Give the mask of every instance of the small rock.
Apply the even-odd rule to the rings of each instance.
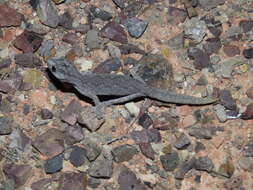
[[[28,69],[24,71],[23,76],[23,80],[26,85],[27,83],[27,86],[22,86],[25,90],[28,86],[28,88],[31,86],[31,88],[37,88],[41,87],[42,81],[43,83],[43,78],[44,76],[42,72],[34,69]],[[29,85],[30,83],[30,86]]]
[[[143,155],[152,160],[156,159],[155,158],[155,152],[152,147],[150,143],[140,143],[139,146],[141,151]]]
[[[234,176],[236,177],[232,177],[232,178],[227,180],[224,184],[224,187],[229,190],[238,189],[238,190],[241,189],[243,182],[243,178],[239,176]],[[244,189],[243,187],[242,189]]]
[[[243,155],[247,157],[253,157],[253,140],[251,140],[244,146],[243,151]]]
[[[94,68],[93,72],[98,73],[111,73],[113,71],[118,71],[121,67],[121,62],[119,58],[112,58],[108,59],[96,66],[98,67]]]
[[[13,125],[13,119],[7,116],[1,116],[0,119],[0,135],[7,135],[11,134]]]
[[[125,32],[122,26],[119,24],[113,21],[108,23],[101,29],[100,33],[101,35],[101,36],[117,42],[122,43],[123,43],[123,44],[128,42],[126,33]]]
[[[224,107],[230,110],[236,110],[237,108],[236,102],[233,98],[230,91],[226,90],[220,90],[220,97],[219,95],[220,102]]]
[[[248,105],[247,106],[246,110],[241,114],[240,118],[246,120],[252,119],[253,117],[253,102]]]
[[[59,180],[59,183],[58,190],[86,190],[87,188],[87,174],[82,172],[74,173],[76,172],[69,172],[61,174],[61,176]]]
[[[0,70],[5,68],[9,68],[10,64],[11,66],[12,60],[10,58],[6,58],[1,60],[0,61]]]
[[[99,37],[99,32],[95,30],[89,30],[86,35],[85,42],[86,47],[87,45],[86,49],[87,51],[91,51],[91,50],[100,48],[102,44],[102,42],[100,38]]]
[[[220,36],[223,30],[222,24],[221,21],[217,20],[217,22],[214,18],[210,18],[210,19],[205,17],[203,18],[209,30],[216,38]]]
[[[52,119],[53,117],[53,113],[49,110],[47,108],[43,108],[42,110],[41,108],[41,118],[45,120],[48,119]]]
[[[66,128],[65,131],[65,143],[68,145],[72,145],[78,142],[79,142],[84,139],[84,136],[82,128],[79,126],[70,126]]]
[[[178,169],[176,170],[175,174],[175,178],[180,180],[184,179],[185,174],[193,168],[194,168],[195,163],[196,159],[195,157],[191,158],[190,160],[186,161],[180,165]]]
[[[151,128],[147,130],[146,130],[149,141],[149,142],[158,143],[160,142],[162,138],[161,139],[161,135],[158,129]]]
[[[71,125],[74,125],[77,121],[78,114],[79,114],[82,107],[81,106],[80,102],[78,100],[74,99],[68,104],[68,105],[65,109],[61,114],[60,116],[61,120]]]
[[[35,68],[33,67],[38,67],[42,66],[42,62],[35,54],[31,53],[25,53],[21,54],[16,54],[15,57],[15,63],[24,67]]]
[[[206,52],[206,53],[211,54],[215,53],[217,54],[222,46],[221,42],[219,38],[209,38],[205,41],[204,48]]]
[[[197,170],[211,172],[214,167],[214,165],[211,159],[206,156],[204,157],[200,157],[196,159],[195,164],[195,169]]]
[[[198,44],[199,43],[202,41],[206,34],[206,30],[207,28],[205,22],[195,17],[193,17],[185,23],[184,28],[184,37],[188,39],[193,41],[193,42]]]
[[[103,10],[100,8],[94,6],[93,5],[90,9],[91,14],[96,18],[99,18],[104,21],[110,21],[108,20],[112,19],[112,17],[111,13],[108,12]]]
[[[198,139],[211,139],[213,135],[212,132],[212,130],[206,127],[201,127],[203,126],[196,124],[198,125],[195,125],[188,127],[189,133],[189,135],[193,136]]]
[[[32,167],[28,165],[24,165],[10,164],[5,164],[3,167],[3,171],[7,178],[12,179],[15,183],[15,188],[17,188],[25,184],[30,178],[33,174]]]
[[[142,20],[135,17],[131,17],[133,18],[128,18],[125,22],[124,24],[126,27],[130,35],[131,36],[135,38],[140,38],[141,36],[145,31],[148,25],[148,22]]]
[[[241,168],[246,171],[251,172],[253,172],[253,161],[251,157],[246,157],[242,156],[238,161],[238,163],[240,167]]]
[[[172,152],[174,153],[171,153],[163,155],[160,156],[160,160],[165,171],[174,171],[177,167],[179,163],[179,157],[177,152]]]
[[[93,188],[97,188],[101,183],[101,180],[96,178],[90,177],[88,178],[88,182],[87,182],[89,187]]]
[[[78,167],[84,164],[86,159],[86,151],[85,149],[78,146],[74,146],[69,158],[70,162],[73,166]]]
[[[107,49],[109,53],[112,58],[120,58],[121,56],[121,52],[119,47],[112,45],[108,45]]]
[[[52,174],[58,172],[62,169],[63,165],[63,157],[60,153],[60,155],[58,155],[54,157],[47,159],[44,165],[44,169],[46,174]]]
[[[23,15],[19,13],[14,9],[8,6],[8,5],[4,3],[0,5],[0,27],[8,27],[12,26],[15,27],[20,26],[23,19]]]
[[[170,24],[177,25],[184,22],[187,17],[187,12],[183,9],[178,8],[174,7],[170,7],[172,6],[168,7],[168,20]]]
[[[94,161],[101,153],[102,151],[102,147],[95,141],[90,138],[86,138],[83,142],[84,146],[86,150],[86,156],[90,162]]]
[[[183,133],[177,138],[177,139],[174,145],[174,147],[181,150],[182,149],[188,148],[186,147],[189,146],[191,143],[190,139]]]
[[[225,177],[229,178],[233,175],[235,168],[232,162],[228,161],[224,162],[226,163],[221,164],[219,168],[217,173],[220,175],[224,176]]]
[[[244,33],[250,32],[252,30],[253,26],[253,21],[251,20],[241,20],[239,23],[239,25],[243,30]]]
[[[23,107],[23,113],[24,115],[28,115],[30,111],[30,105],[28,104],[24,104]]]
[[[205,150],[206,149],[204,144],[200,142],[197,141],[196,143],[195,150],[196,153],[200,152],[201,150]]]
[[[17,90],[19,90],[23,82],[23,77],[16,73],[12,73],[7,77],[5,78],[7,79],[4,79],[0,80],[0,91],[6,93],[10,93],[14,94]]]
[[[72,45],[73,45],[79,42],[80,39],[79,38],[77,34],[75,33],[68,32],[70,33],[65,34],[62,39],[62,41],[63,41]]]
[[[125,144],[126,145],[122,145],[114,148],[111,153],[112,153],[113,158],[115,162],[119,163],[121,162],[128,161],[133,158],[134,155],[138,154],[139,151],[135,147],[131,145]]]
[[[143,128],[147,129],[153,124],[153,120],[152,119],[149,115],[150,114],[145,113],[143,114],[139,117],[138,124],[142,126]]]
[[[43,154],[50,158],[51,158],[62,153],[64,150],[64,134],[59,130],[54,128],[50,128],[49,130],[37,137],[36,138],[34,142],[32,143],[34,147],[38,150]]]
[[[211,65],[210,56],[204,51],[198,48],[189,48],[188,51],[188,56],[189,58],[194,60],[193,65],[194,63],[195,68],[200,70],[204,68],[210,67]]]
[[[224,45],[223,48],[224,53],[229,57],[234,57],[232,56],[240,55],[240,50],[238,46],[232,45]]]
[[[110,154],[106,153],[102,153],[104,154],[100,154],[100,156],[94,161],[90,164],[88,171],[89,175],[93,177],[100,178],[110,178],[112,176],[113,170],[113,162]]]
[[[54,44],[52,40],[43,40],[43,41],[39,49],[38,50],[39,55],[43,57],[45,59],[51,57],[53,57]]]
[[[91,107],[85,106],[84,108],[83,106],[79,112],[78,117],[77,119],[79,124],[83,125],[91,131],[95,131],[99,129],[105,121],[104,119],[97,119],[96,115],[92,109]]]
[[[9,147],[12,148],[16,148],[20,150],[24,151],[27,146],[31,144],[31,139],[26,135],[21,131],[23,130],[18,129],[14,129],[16,130],[13,130],[10,136],[9,136],[11,141]]]
[[[15,47],[21,50],[25,53],[32,53],[39,49],[43,40],[43,38],[39,35],[34,32],[25,30],[23,33],[18,36],[17,37],[13,42]]]
[[[119,190],[128,190],[129,188],[139,190],[145,190],[147,189],[144,184],[142,184],[140,180],[138,180],[136,176],[132,171],[127,168],[124,168],[123,171],[120,172],[118,179],[119,186]]]
[[[249,49],[244,49],[243,52],[244,57],[247,59],[252,59],[253,57],[253,48],[247,48]]]
[[[50,27],[55,28],[57,27],[60,21],[60,17],[59,17],[57,9],[54,4],[53,4],[51,0],[38,0],[36,4],[37,4],[36,8],[37,14],[41,22],[45,25]]]
[[[180,33],[173,37],[168,40],[168,46],[173,50],[177,50],[181,48],[183,48],[184,44],[184,36],[183,32],[181,33]]]
[[[215,105],[214,109],[216,113],[216,115],[218,118],[221,123],[222,121],[222,123],[227,121],[228,117],[227,116],[225,107],[219,104],[217,105]]]
[[[58,25],[61,26],[66,29],[70,29],[69,30],[73,29],[73,20],[74,20],[69,12],[68,11],[63,14],[61,16],[60,14],[59,23]]]
[[[140,54],[145,54],[145,51],[139,48],[138,46],[131,44],[127,43],[129,44],[122,44],[117,47],[120,49],[121,54],[125,54],[124,55],[135,53]]]
[[[46,189],[46,187],[50,186],[52,182],[53,181],[49,178],[43,178],[45,179],[41,179],[33,183],[32,184],[31,186],[32,190],[37,190]]]
[[[130,134],[132,139],[134,140],[136,144],[141,143],[149,143],[149,137],[147,131],[148,130],[142,130],[140,131],[134,131],[130,133],[132,134]]]

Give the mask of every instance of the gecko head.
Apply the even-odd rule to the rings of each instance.
[[[49,71],[50,71],[52,75],[63,82],[68,82],[75,74],[76,76],[77,71],[75,67],[70,62],[63,58],[56,59],[52,58],[47,61]]]

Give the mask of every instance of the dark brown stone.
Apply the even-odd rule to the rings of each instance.
[[[5,4],[1,4],[0,7],[0,27],[5,27],[16,26],[20,26],[23,19],[23,15],[17,12],[16,10],[9,7]]]
[[[21,54],[16,54],[15,57],[15,63],[24,67],[26,67],[33,68],[42,66],[42,62],[35,54],[31,53],[23,53]]]
[[[223,48],[224,53],[229,57],[232,57],[240,54],[240,50],[238,46],[232,45],[224,45]]]
[[[43,154],[47,156],[49,158],[51,158],[62,153],[64,150],[64,134],[60,130],[53,128],[50,129],[41,135],[37,137],[33,143],[33,146]]]
[[[59,183],[59,185],[58,190],[86,190],[87,188],[87,177],[86,173],[77,173],[71,172],[73,173],[63,173],[60,178]]]
[[[140,149],[143,155],[152,160],[156,159],[155,158],[155,153],[150,143],[142,143],[140,144],[139,145]]]
[[[13,179],[15,183],[15,186],[16,188],[21,186],[25,184],[30,177],[31,177],[33,173],[32,171],[32,167],[28,165],[23,165],[9,164],[5,164],[3,167],[4,174],[10,179]]]
[[[82,107],[81,106],[80,102],[78,100],[74,99],[73,99],[68,105],[65,109],[61,114],[60,116],[61,120],[71,125],[73,125],[77,122],[77,118],[80,111]]]
[[[72,33],[70,32],[64,35],[62,40],[67,43],[71,44],[72,45],[76,43],[80,40],[76,33]]]
[[[173,24],[177,25],[184,22],[187,17],[187,14],[186,10],[178,8],[172,7],[168,7],[169,21],[172,25]]]
[[[117,42],[122,43],[123,43],[123,44],[128,42],[126,32],[125,32],[123,27],[119,24],[113,21],[108,23],[101,29],[100,33],[101,35],[101,36]]]
[[[34,52],[40,47],[43,40],[43,38],[36,33],[34,32],[25,30],[25,31],[14,40],[14,46],[18,49],[22,50],[25,53]]]

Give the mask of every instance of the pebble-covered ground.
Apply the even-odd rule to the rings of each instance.
[[[172,190],[176,189],[189,190],[253,190],[253,74],[253,2],[249,0],[72,0],[0,0],[0,190],[87,190],[91,189],[104,190]],[[142,81],[151,86],[198,97],[208,97],[217,98],[217,102],[211,105],[195,106],[168,104],[148,99],[138,99],[124,104],[111,106],[107,108],[103,119],[97,119],[91,101],[77,92],[69,85],[61,83],[47,71],[47,60],[51,58],[63,58],[74,64],[80,72],[111,73],[129,75]],[[116,97],[99,97],[103,100]]]

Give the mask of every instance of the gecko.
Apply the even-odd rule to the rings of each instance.
[[[183,94],[179,94],[174,92],[149,86],[141,81],[132,77],[127,75],[111,74],[83,73],[80,72],[71,62],[64,58],[52,58],[47,61],[48,69],[52,75],[62,83],[67,83],[71,85],[82,95],[91,99],[95,106],[95,111],[97,118],[103,118],[103,115],[106,108],[111,105],[124,103],[139,98],[148,98],[160,101],[161,102],[180,104],[195,105],[203,105],[212,104],[218,100],[210,97],[202,98]],[[114,98],[108,100],[102,101],[98,98],[102,96],[108,96]]]

